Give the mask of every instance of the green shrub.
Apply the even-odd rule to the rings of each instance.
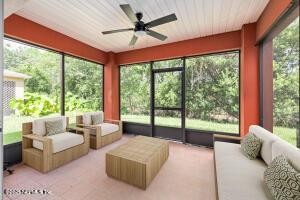
[[[52,96],[41,94],[34,93],[30,93],[26,92],[23,99],[14,99],[10,101],[10,108],[15,111],[15,114],[21,116],[32,116],[36,117],[41,116],[45,116],[54,113],[60,113],[60,100],[58,96]],[[78,96],[68,92],[65,97],[65,111],[69,112],[79,110],[84,112],[86,111],[95,110],[99,109],[99,103],[96,99],[90,98],[92,99],[84,99]]]
[[[69,112],[72,111],[79,110],[84,112],[87,111],[94,110],[98,110],[99,108],[99,102],[100,100],[94,97],[90,97],[89,99],[85,99],[77,95],[71,94],[73,93],[68,92],[65,96],[65,111]]]
[[[16,115],[35,116],[43,116],[48,115],[52,113],[56,113],[60,111],[59,99],[56,97],[50,97],[46,95],[38,94],[34,93],[30,93],[26,92],[24,96],[24,99],[14,99],[10,101],[10,105],[11,109],[15,110],[16,114]]]

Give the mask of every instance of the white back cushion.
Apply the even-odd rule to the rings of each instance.
[[[299,149],[285,141],[280,139],[272,144],[272,159],[280,155],[284,155],[288,160],[293,167],[299,172],[300,172],[300,149]]]
[[[277,136],[263,128],[259,126],[255,125],[251,125],[248,131],[253,133],[263,141],[260,153],[262,158],[266,163],[268,166],[270,164],[273,158],[272,155],[272,143],[279,139]]]
[[[46,121],[55,121],[60,119],[63,120],[63,126],[64,130],[66,130],[67,122],[66,123],[67,119],[65,116],[60,116],[56,117],[53,117],[41,118],[33,121],[32,126],[32,130],[33,134],[39,135],[41,136],[45,136],[46,134],[45,120]]]
[[[103,123],[103,118],[104,114],[103,111],[100,111],[96,112],[88,112],[83,114],[83,124],[90,125],[92,124],[91,115],[100,114],[102,117],[101,123]]]

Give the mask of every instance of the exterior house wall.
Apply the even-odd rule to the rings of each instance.
[[[14,86],[16,86],[15,89],[16,94],[15,98],[22,98],[23,100],[24,96],[24,79],[11,77],[4,77],[4,81],[14,81],[16,85]]]

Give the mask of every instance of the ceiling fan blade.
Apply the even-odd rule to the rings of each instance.
[[[102,32],[103,35],[108,34],[116,33],[121,32],[131,31],[135,29],[132,28],[129,28],[125,29],[120,29],[116,30],[106,31]]]
[[[138,37],[134,35],[133,36],[129,44],[129,46],[131,46],[135,45],[135,44],[137,41]]]
[[[122,4],[124,5],[120,5],[120,6],[123,11],[134,25],[136,24],[134,23],[138,21],[138,20],[133,10],[129,4]]]
[[[168,37],[157,32],[150,30],[145,31],[147,32],[147,34],[162,41],[166,40],[167,38]]]
[[[154,27],[157,26],[177,20],[177,18],[175,14],[171,14],[166,16],[165,17],[159,18],[150,22],[149,22],[144,25],[148,28]]]

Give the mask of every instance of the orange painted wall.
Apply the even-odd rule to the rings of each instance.
[[[117,55],[117,64],[126,64],[159,60],[187,56],[205,54],[215,52],[226,51],[230,50],[239,49],[241,45],[240,35],[240,31],[233,31],[235,32],[230,32],[216,35],[187,40],[163,45],[157,46],[141,49],[118,53]]]
[[[104,75],[105,73],[104,80],[105,84],[104,85],[104,109],[105,119],[119,119],[119,70],[118,65],[116,62],[116,57],[115,53],[109,51],[108,56],[108,62],[105,64],[104,69]]]
[[[107,60],[107,54],[104,52],[81,42],[65,35],[48,28],[32,21],[26,19],[14,14],[5,19],[4,24],[4,32],[6,36],[8,36],[35,44],[58,51],[67,53],[76,56],[104,64]]]
[[[270,1],[263,12],[259,18],[257,22],[256,33],[256,41],[258,41],[264,37],[265,35],[276,21],[278,20],[280,16],[282,16],[287,9],[291,6],[292,0],[270,0]]]
[[[255,46],[256,42],[256,23],[248,24],[242,27],[241,36],[241,58],[240,81],[240,116],[241,134],[242,136],[248,133],[249,126],[253,124],[259,124],[259,51],[258,46]]]

